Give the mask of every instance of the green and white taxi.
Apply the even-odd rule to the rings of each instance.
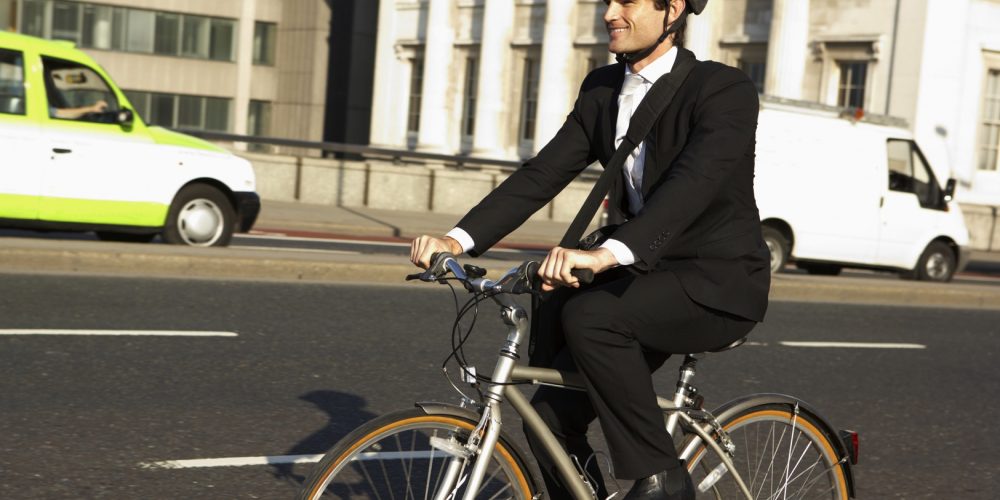
[[[48,230],[95,231],[100,238],[119,241],[149,241],[159,234],[168,243],[202,246],[227,246],[235,231],[249,231],[261,209],[252,168],[247,161],[203,140],[143,123],[122,92],[99,65],[69,42],[52,41],[0,31],[0,226]]]

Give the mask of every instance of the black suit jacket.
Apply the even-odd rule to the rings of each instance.
[[[611,210],[628,219],[610,236],[624,243],[638,259],[633,266],[640,272],[673,271],[691,299],[705,306],[756,321],[764,318],[770,281],[769,254],[761,236],[761,228],[753,190],[755,135],[759,103],[755,85],[739,70],[714,62],[698,62],[645,140],[646,148],[642,189],[644,205],[638,214],[628,214],[623,180],[618,176],[609,194]],[[457,225],[470,234],[477,246],[469,253],[475,256],[488,249],[552,199],[595,159],[605,166],[613,154],[618,95],[624,78],[624,65],[616,64],[593,70],[584,81],[573,109],[554,138],[467,214]],[[680,48],[676,61],[695,57],[690,51]]]

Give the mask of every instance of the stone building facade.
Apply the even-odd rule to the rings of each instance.
[[[744,70],[764,94],[897,116],[906,119],[940,177],[958,179],[960,202],[1000,206],[1000,29],[1000,0],[711,0],[702,15],[690,18],[686,45],[701,59],[719,60]],[[603,20],[604,0],[380,0],[370,141],[374,145],[443,153],[513,159],[530,157],[557,131],[571,106],[581,79],[591,69],[614,61],[606,49],[607,38]]]

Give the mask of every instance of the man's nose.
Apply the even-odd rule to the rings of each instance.
[[[613,1],[608,1],[606,9],[603,19],[606,23],[610,23],[619,17],[619,11],[620,7],[617,2]]]

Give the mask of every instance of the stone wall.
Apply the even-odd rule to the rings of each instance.
[[[396,162],[389,160],[346,160],[274,155],[240,152],[241,156],[252,162],[257,178],[257,191],[264,200],[295,201],[304,203],[452,214],[463,214],[509,175],[509,170],[493,167],[457,167],[438,163]],[[534,220],[571,221],[591,189],[596,176],[585,174],[582,179],[572,183],[550,203],[533,216]]]

